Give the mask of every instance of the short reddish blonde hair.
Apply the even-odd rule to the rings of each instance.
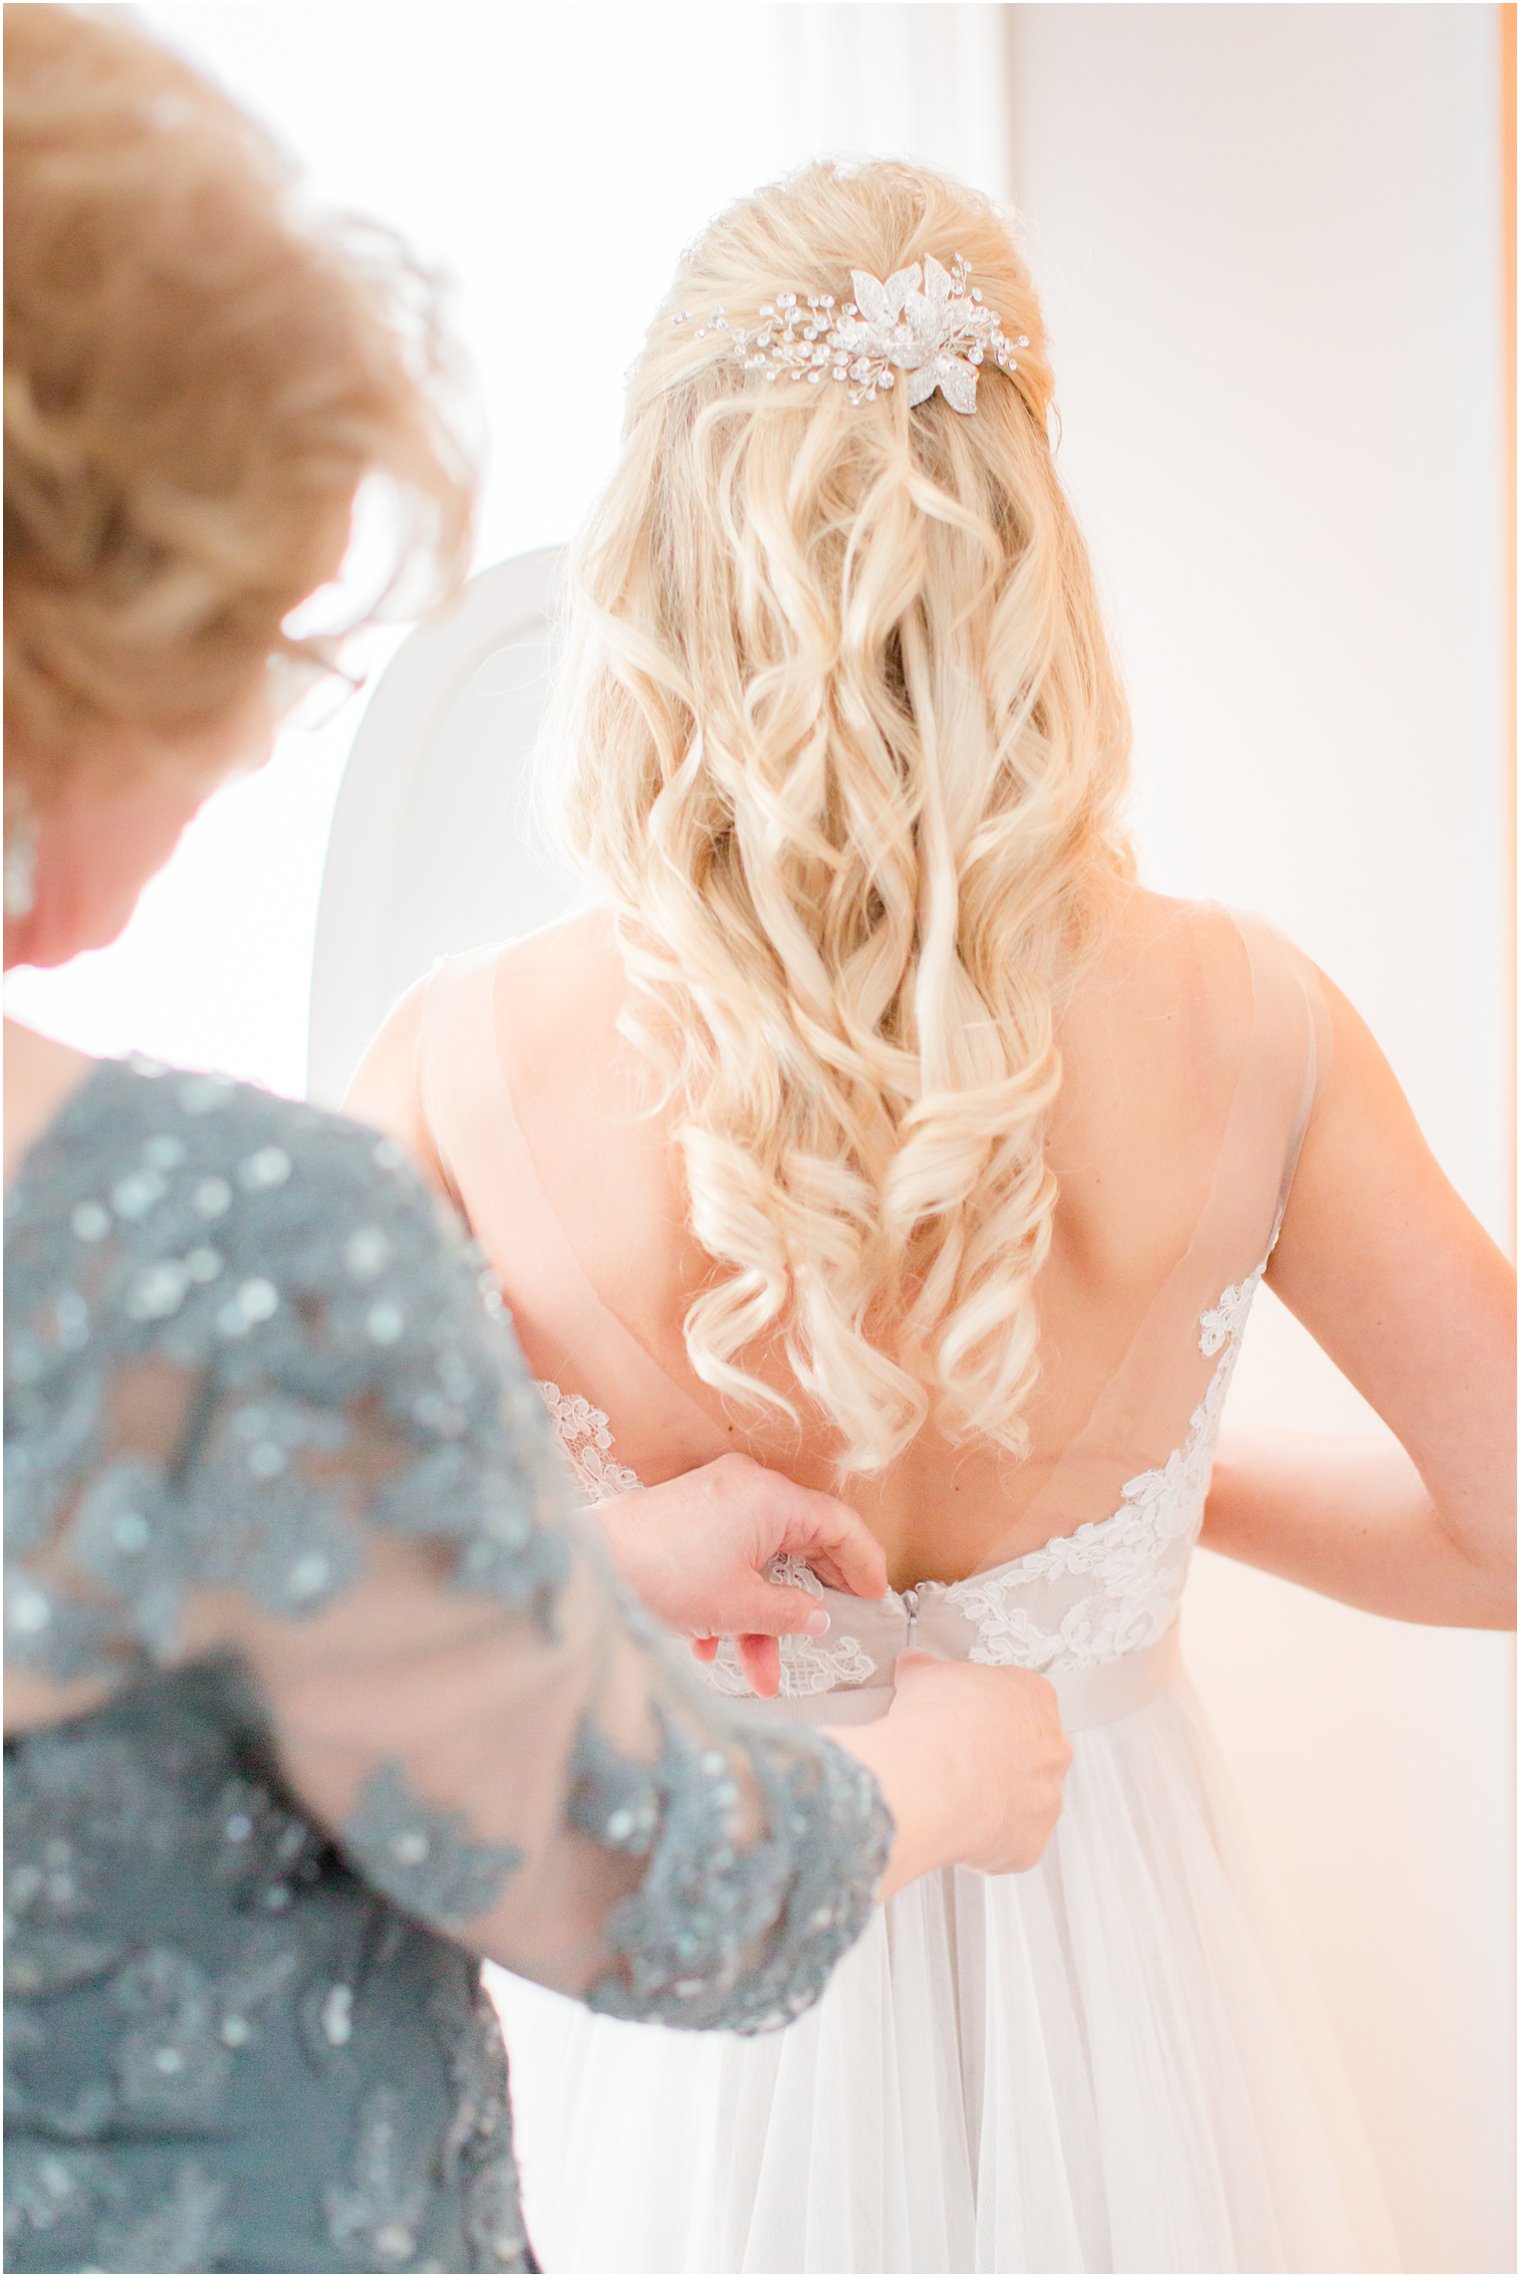
[[[298,218],[288,170],[262,132],[190,67],[125,24],[53,4],[5,9],[5,715],[17,734],[27,793],[40,797],[96,750],[185,742],[250,703],[272,656],[326,662],[328,650],[284,631],[286,617],[331,571],[356,494],[369,476],[385,478],[398,506],[390,593],[404,566],[427,573],[410,606],[452,585],[467,564],[474,494],[470,455],[445,404],[448,368],[431,285],[384,233]]]

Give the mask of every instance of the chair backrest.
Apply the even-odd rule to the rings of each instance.
[[[555,919],[573,900],[572,881],[557,872],[530,826],[524,766],[541,721],[556,646],[555,599],[563,553],[549,548],[506,561],[475,576],[453,605],[411,632],[374,689],[348,758],[334,814],[321,887],[312,974],[307,1095],[319,1105],[336,1106],[374,1032],[399,995],[439,957],[493,938],[527,932]]]

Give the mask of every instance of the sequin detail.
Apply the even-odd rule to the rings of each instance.
[[[165,2277],[215,2268],[230,2236],[226,2189],[198,2160],[180,2162],[166,2188],[157,2189],[146,2205],[102,2155],[24,2144],[6,2150],[5,2254],[9,2269],[77,2267],[112,2273],[163,2272]]]
[[[609,1747],[592,1726],[584,1727],[575,1758],[570,1823],[599,1842],[649,1860],[640,1888],[615,1906],[606,1937],[618,1963],[589,1993],[590,2005],[611,2015],[655,2017],[667,2024],[755,2031],[781,2026],[813,2004],[841,1954],[854,1942],[890,1849],[893,1826],[873,1780],[851,1758],[816,1735],[802,1730],[773,1735],[777,1743],[755,1765],[767,1806],[767,1834],[741,1859],[734,1828],[738,1795],[732,1762],[721,1749],[702,1749],[661,1713],[659,1755],[653,1765],[631,1761]],[[821,1832],[830,1812],[858,1827],[860,1884],[841,1892],[837,1862]],[[755,1945],[778,1910],[785,1912],[786,1934],[769,1963],[753,1966]]]
[[[843,1944],[866,1919],[884,1815],[873,1787],[813,1793],[805,1743],[740,1733],[678,1679],[567,1517],[564,1464],[484,1263],[389,1140],[220,1079],[108,1065],[73,1100],[6,1197],[7,1662],[96,1687],[96,1707],[9,1740],[6,1766],[7,2266],[181,2270],[240,2265],[373,2269],[528,2269],[500,2034],[470,1958],[440,1932],[512,1906],[521,1857],[502,1798],[532,1827],[536,1892],[573,1858],[564,1886],[584,1912],[581,1985],[602,1971],[626,2014],[699,2009],[715,2022],[775,2021],[814,1995],[827,1962],[811,1919],[827,1886]],[[340,1846],[284,1786],[265,1703],[233,1640],[277,1635],[276,1664],[335,1674],[321,1617],[336,1612],[357,1670],[347,1726],[365,1746],[367,1704],[410,1648],[395,1626],[397,1572],[444,1669],[455,1637],[499,1655],[505,1706],[486,1835],[466,1800],[481,1768],[465,1748],[442,1796],[411,1760],[405,1718],[372,1743]],[[586,1755],[574,1777],[533,1711],[539,1663],[584,1706]],[[206,1607],[237,1609],[223,1642],[184,1658],[188,1617],[206,1634]],[[591,1707],[606,1694],[639,1737],[628,1754]],[[379,1575],[383,1620],[340,1623]],[[671,1733],[657,1767],[638,1759],[654,1713]],[[760,1838],[737,1841],[732,1800],[743,1787]],[[522,1764],[541,1782],[527,1799],[510,1777]]]
[[[411,1790],[401,1763],[388,1759],[372,1773],[343,1831],[345,1845],[372,1883],[401,1905],[446,1929],[460,1927],[490,1910],[499,1901],[509,1876],[522,1863],[522,1853],[512,1845],[491,1843],[472,1835],[469,1816],[430,1807]]]
[[[364,1518],[373,1526],[453,1540],[458,1586],[531,1606],[546,1620],[567,1565],[562,1540],[541,1519],[564,1501],[553,1443],[520,1365],[503,1399],[502,1355],[485,1336],[476,1281],[482,1262],[451,1215],[429,1201],[398,1149],[331,1118],[211,1077],[138,1080],[124,1068],[103,1067],[63,1119],[43,1207],[26,1170],[6,1201],[8,1257],[16,1288],[38,1290],[38,1301],[14,1303],[7,1324],[6,1491],[11,1552],[40,1546],[61,1492],[81,1492],[67,1548],[88,1590],[62,1588],[52,1570],[12,1570],[6,1614],[10,1663],[65,1680],[119,1672],[125,1630],[146,1662],[172,1658],[190,1590],[240,1586],[275,1616],[315,1615],[353,1585],[363,1563],[363,1536],[340,1465],[362,1406],[393,1440]],[[191,1417],[193,1442],[162,1453],[112,1443],[106,1384],[150,1357],[197,1375],[212,1369],[220,1396]],[[120,1122],[116,1145],[86,1144],[85,1110],[110,1094]]]
[[[426,2149],[408,2128],[404,2106],[396,2089],[386,2083],[375,2087],[361,2109],[348,2179],[328,2189],[324,2202],[329,2234],[352,2258],[355,2267],[380,2271],[409,2267],[413,2262],[428,2196]]]

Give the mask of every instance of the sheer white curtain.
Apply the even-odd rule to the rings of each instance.
[[[997,185],[1005,168],[1000,8],[981,6],[553,4],[478,6],[471,1],[219,0],[217,6],[148,2],[138,19],[223,82],[298,158],[316,202],[389,223],[452,281],[456,328],[476,369],[490,447],[479,554],[482,563],[568,537],[594,494],[615,449],[623,375],[682,245],[725,202],[817,152],[909,151]],[[317,892],[333,798],[361,707],[355,701],[326,728],[288,733],[267,770],[224,791],[201,816],[120,943],[60,974],[17,975],[7,993],[13,1011],[93,1050],[143,1048],[183,1062],[218,1065],[293,1093],[303,1086],[308,982]]]

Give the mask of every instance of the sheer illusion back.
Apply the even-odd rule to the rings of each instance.
[[[1312,967],[1264,923],[1135,894],[1071,991],[1061,1034],[1066,1073],[1048,1147],[1060,1184],[1054,1245],[1040,1285],[1042,1373],[1028,1412],[1032,1449],[1020,1462],[987,1442],[949,1443],[932,1424],[887,1472],[845,1489],[881,1535],[900,1586],[881,1607],[842,1600],[827,1645],[792,1639],[783,1653],[788,1693],[877,1688],[907,1636],[957,1655],[1051,1668],[1099,1663],[1156,1642],[1171,1627],[1202,1510],[1217,1423],[1250,1304],[1276,1237],[1324,1053],[1325,1018]],[[725,1408],[685,1360],[680,1316],[711,1268],[685,1227],[678,1152],[660,1118],[640,1115],[642,1066],[616,1030],[623,983],[607,927],[582,918],[528,940],[443,963],[424,994],[418,1108],[443,1175],[494,1261],[561,1437],[589,1497],[656,1480],[737,1446],[811,1484],[836,1487],[829,1422],[802,1407],[798,1426]],[[757,1371],[797,1398],[783,1367],[762,1354]],[[733,1662],[722,1658],[714,1680],[741,1689]]]
[[[640,1115],[642,1065],[616,1029],[625,989],[610,926],[594,916],[438,967],[414,1007],[415,1126],[498,1267],[534,1373],[586,1497],[610,1495],[738,1447],[814,1486],[842,1488],[882,1539],[896,1586],[878,1603],[826,1590],[805,1566],[783,1576],[827,1600],[828,1633],[782,1641],[782,1693],[743,1712],[769,1726],[860,1723],[888,1713],[902,1651],[1040,1670],[1051,1682],[1074,1750],[1061,1819],[1038,1867],[1017,1875],[930,1874],[889,1900],[809,2016],[767,2044],[635,2032],[500,1975],[492,1985],[513,2046],[530,2213],[548,2265],[563,2270],[1331,2270],[1394,2267],[1374,2178],[1313,2016],[1302,2010],[1181,1664],[1178,1613],[1206,1499],[1216,1431],[1253,1297],[1266,1271],[1325,1062],[1327,1022],[1314,968],[1262,923],[1134,892],[1058,1007],[1063,1076],[1047,1154],[1059,1184],[1052,1249],[1038,1285],[1041,1372],[1030,1403],[1027,1460],[926,1429],[880,1477],[837,1479],[829,1420],[799,1403],[798,1426],[724,1408],[686,1363],[682,1315],[712,1269],[690,1234],[678,1152],[667,1119]],[[706,1676],[734,1696],[747,1686],[728,1645]],[[775,1352],[760,1352],[756,1372],[794,1394]]]

